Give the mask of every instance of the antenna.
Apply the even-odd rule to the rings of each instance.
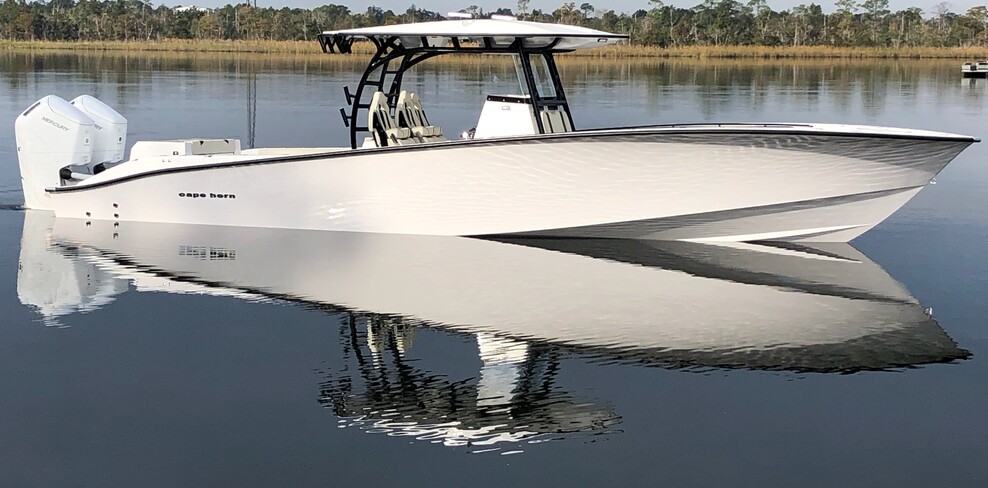
[[[253,148],[255,143],[256,125],[257,98],[256,83],[256,71],[249,71],[247,77],[247,98],[248,132],[248,147]]]

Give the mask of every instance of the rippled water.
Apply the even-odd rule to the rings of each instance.
[[[787,246],[614,242],[587,240],[488,240],[156,225],[56,221],[44,213],[22,211],[12,130],[0,131],[0,277],[0,371],[0,473],[10,486],[272,486],[471,484],[475,485],[780,486],[940,486],[985,484],[984,455],[988,450],[986,297],[988,290],[985,145],[969,148],[905,208],[851,245]],[[905,126],[984,136],[986,83],[960,79],[954,62],[611,62],[574,60],[560,63],[579,127],[701,121],[813,121]],[[18,112],[43,95],[95,94],[129,118],[131,140],[193,136],[238,137],[255,146],[346,145],[339,114],[343,86],[359,77],[360,62],[330,57],[27,54],[3,52],[0,63],[0,117],[12,122]],[[502,90],[510,78],[510,65],[440,61],[405,79],[421,94],[432,119],[452,134],[474,126],[484,93]]]

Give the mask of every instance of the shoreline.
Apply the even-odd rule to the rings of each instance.
[[[712,59],[955,59],[976,60],[988,58],[988,49],[973,47],[953,47],[947,48],[913,47],[896,49],[879,47],[783,46],[687,46],[668,48],[624,44],[563,54],[559,57],[624,59],[639,58],[670,59],[675,58]],[[253,41],[235,40],[194,40],[173,39],[154,41],[0,41],[0,51],[59,51],[151,53],[160,52],[205,53],[322,55],[317,41],[288,41],[266,40]],[[354,43],[354,54],[369,54],[373,51],[368,43]]]

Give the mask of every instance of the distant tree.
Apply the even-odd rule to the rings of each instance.
[[[580,10],[584,13],[584,18],[588,18],[596,10],[594,6],[592,4],[584,2],[580,7]]]
[[[881,44],[881,29],[882,23],[885,18],[890,12],[888,8],[888,0],[864,0],[860,6],[865,10],[869,27],[870,25],[871,40],[873,44],[877,45]]]
[[[579,24],[584,18],[576,7],[575,2],[566,2],[552,13],[557,22],[569,24]]]
[[[406,11],[403,20],[406,22],[418,22],[418,10],[413,2]]]
[[[857,12],[859,7],[855,0],[836,0],[834,2],[838,12],[852,15]]]
[[[527,17],[530,0],[518,0],[517,5],[517,9],[521,17],[523,18]]]
[[[851,45],[856,32],[854,18],[855,13],[859,8],[858,4],[853,0],[836,0],[835,5],[837,8],[835,15],[836,19],[836,30],[838,34],[838,38],[841,45]]]
[[[539,22],[552,22],[555,20],[551,14],[544,13],[541,9],[534,9],[528,17],[527,15],[527,20]]]
[[[941,45],[943,45],[944,36],[946,31],[946,20],[950,13],[951,6],[949,2],[940,2],[933,7],[933,10],[936,16],[937,24],[937,32]]]
[[[969,8],[962,14],[951,12],[951,5],[945,2],[935,5],[926,16],[921,8],[913,7],[891,12],[888,0],[835,0],[835,11],[826,15],[819,4],[809,3],[773,12],[768,0],[705,0],[691,8],[678,7],[665,0],[647,0],[648,8],[624,13],[595,8],[589,0],[567,1],[553,12],[529,8],[530,0],[517,0],[516,12],[528,20],[565,23],[627,34],[633,43],[663,46],[711,44],[874,46],[988,46],[988,6],[981,5]],[[375,6],[353,13],[345,5],[323,5],[312,9],[256,7],[249,0],[212,9],[192,9],[153,5],[147,0],[0,0],[0,40],[150,40],[168,38],[199,39],[285,39],[310,40],[325,30],[441,19],[440,14],[412,5],[398,14]],[[481,16],[485,12],[473,4],[462,11]],[[498,8],[496,14],[512,15],[511,9]]]

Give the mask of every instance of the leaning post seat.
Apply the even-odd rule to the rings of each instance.
[[[442,129],[438,126],[430,125],[422,104],[420,99],[416,93],[402,90],[400,93],[396,106],[396,112],[399,126],[408,128],[412,131],[412,135],[419,138],[425,142],[439,142],[448,140],[443,136]]]
[[[418,94],[414,92],[410,94],[413,108],[419,116],[420,118],[421,125],[418,126],[424,135],[424,136],[429,138],[430,141],[437,142],[446,140],[440,126],[430,124],[425,112],[421,99]]]
[[[398,127],[390,113],[389,107],[386,101],[387,97],[382,91],[375,92],[371,100],[368,112],[368,125],[373,135],[375,141],[378,147],[384,147],[394,145],[405,145],[414,144],[420,142],[413,138],[411,130],[407,128]]]

